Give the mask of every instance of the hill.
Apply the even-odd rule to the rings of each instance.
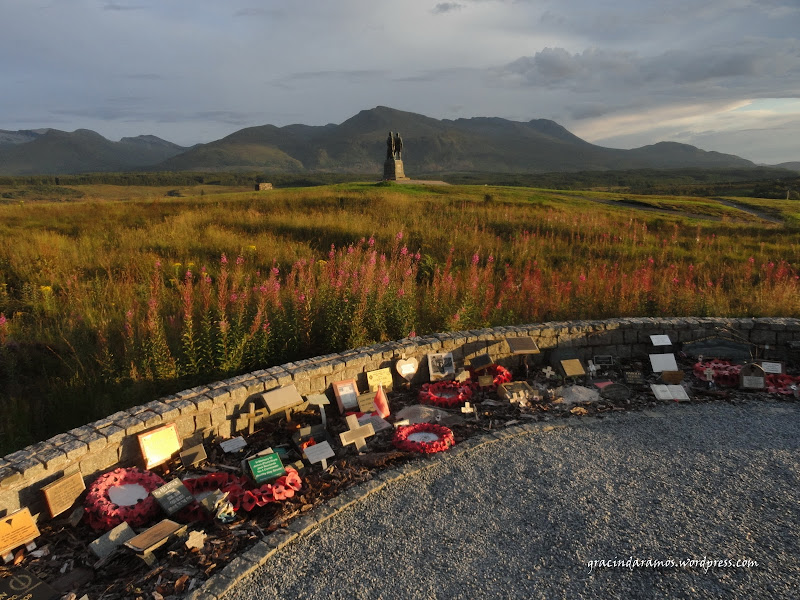
[[[11,175],[42,174],[60,174],[103,171],[121,171],[153,166],[187,149],[151,135],[123,138],[118,142],[113,142],[90,130],[81,129],[71,132],[50,129],[37,131],[2,132],[2,139],[17,141],[0,144],[0,174]]]

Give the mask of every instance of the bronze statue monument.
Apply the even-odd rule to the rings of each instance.
[[[384,165],[384,180],[403,180],[410,179],[404,175],[402,158],[403,142],[399,132],[390,132],[386,141],[387,147],[387,153]]]

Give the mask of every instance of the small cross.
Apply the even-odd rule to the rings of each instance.
[[[710,367],[709,367],[705,369],[704,373],[708,382],[713,382],[714,376],[714,370]]]
[[[461,408],[461,412],[465,414],[469,414],[474,412],[475,409],[471,405],[469,402],[466,402],[464,406]]]
[[[349,415],[346,419],[349,430],[340,434],[340,439],[343,446],[354,444],[356,448],[359,452],[366,447],[366,438],[374,435],[374,429],[371,423],[359,427],[357,415]]]
[[[248,434],[253,436],[255,425],[256,419],[265,415],[267,411],[263,408],[256,410],[255,405],[252,401],[249,405],[248,413],[243,414],[245,415],[242,417],[248,421]]]
[[[590,378],[594,378],[598,369],[598,367],[594,364],[592,360],[588,360],[588,366],[590,374]]]
[[[543,373],[547,379],[551,379],[555,376],[555,372],[551,366],[548,366],[542,370]]]

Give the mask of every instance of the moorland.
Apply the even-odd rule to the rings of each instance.
[[[342,183],[254,192],[252,184],[230,175],[214,181],[193,176],[149,180],[141,173],[128,180],[61,179],[0,180],[0,454],[125,408],[203,382],[300,358],[412,335],[504,324],[641,315],[800,316],[800,201],[721,195],[666,195],[651,185],[646,195],[621,188],[619,177],[603,186],[560,190],[520,186]]]

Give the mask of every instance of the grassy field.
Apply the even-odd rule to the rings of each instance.
[[[118,410],[197,383],[298,358],[415,334],[523,322],[636,315],[800,316],[800,212],[797,201],[735,199],[782,223],[775,224],[712,199],[479,186],[405,186],[357,183],[256,192],[217,186],[184,188],[69,186],[78,192],[0,190],[0,454]]]

